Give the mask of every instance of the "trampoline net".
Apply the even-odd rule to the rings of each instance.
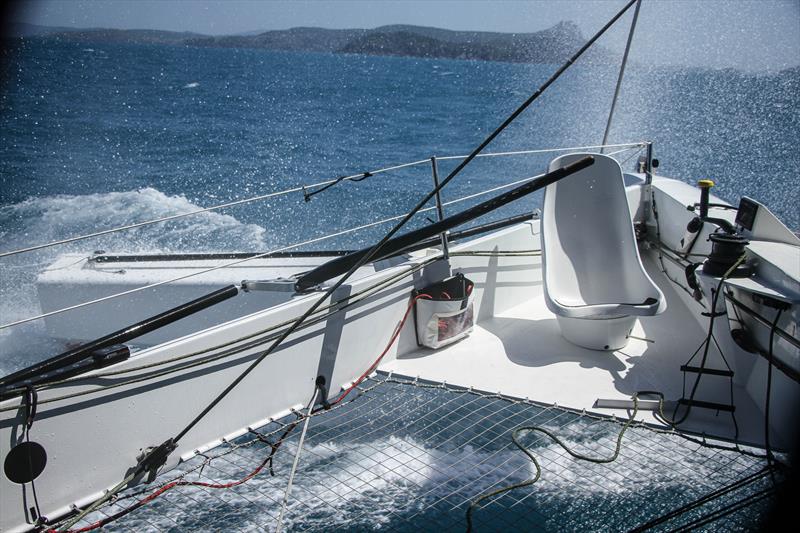
[[[293,531],[367,530],[394,531],[464,531],[469,502],[486,492],[534,477],[534,463],[511,442],[511,431],[522,425],[539,425],[558,435],[574,452],[599,457],[612,455],[623,420],[600,417],[559,407],[378,374],[364,382],[352,399],[312,416],[283,520],[283,529]],[[734,530],[758,528],[774,497],[777,473],[769,470],[765,459],[727,445],[724,449],[707,442],[635,423],[625,433],[619,458],[610,464],[596,464],[575,459],[545,435],[527,432],[521,439],[542,465],[541,479],[534,485],[517,489],[484,501],[473,512],[474,531],[617,531],[634,529],[674,511],[659,523],[648,524],[654,529],[671,530],[684,527]],[[176,485],[130,513],[105,525],[104,529],[124,531],[275,530],[301,431],[299,426],[282,441],[272,463],[246,482],[228,489]],[[74,526],[79,529],[120,512],[175,480],[222,484],[241,480],[261,464],[298,415],[289,415],[205,453],[160,476],[152,484],[131,488]],[[684,509],[704,495],[709,501]]]

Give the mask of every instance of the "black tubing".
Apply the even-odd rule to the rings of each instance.
[[[462,231],[452,233],[448,235],[448,240],[452,242],[511,226],[534,219],[534,212],[529,212],[473,227]],[[390,256],[382,256],[381,259],[392,257],[417,251],[426,248],[436,247],[441,245],[441,237],[436,237],[421,241],[405,249],[401,250]]]

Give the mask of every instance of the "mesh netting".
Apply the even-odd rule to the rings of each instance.
[[[379,376],[366,381],[354,399],[312,417],[283,523],[286,530],[464,531],[468,502],[487,491],[531,478],[536,472],[530,460],[511,443],[510,432],[520,425],[539,425],[557,434],[576,452],[594,456],[611,456],[622,422],[562,408],[458,389]],[[542,465],[542,477],[535,485],[514,490],[482,503],[473,516],[476,531],[536,530],[627,531],[738,481],[731,490],[656,526],[667,529],[703,526],[725,530],[757,528],[773,498],[773,480],[763,459],[738,450],[718,448],[703,442],[636,424],[625,433],[619,458],[611,464],[595,464],[575,459],[544,435],[529,433],[523,440]],[[300,435],[300,428],[290,433],[274,457],[273,476],[267,467],[247,482],[228,490],[180,485],[105,527],[113,531],[274,530]],[[147,486],[131,489],[75,526],[84,526],[123,510],[174,479],[225,484],[243,478],[264,461],[295,415],[268,425],[191,460]]]

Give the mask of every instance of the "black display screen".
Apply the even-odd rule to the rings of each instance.
[[[751,200],[743,196],[740,201],[735,221],[736,224],[747,230],[752,231],[753,226],[758,208],[758,204]]]

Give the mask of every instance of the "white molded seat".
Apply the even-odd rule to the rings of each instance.
[[[545,188],[542,222],[542,256],[545,300],[548,307],[557,317],[562,334],[569,341],[591,349],[614,350],[624,346],[637,316],[655,315],[666,308],[663,294],[646,273],[640,259],[627,200],[622,171],[616,160],[605,155],[578,153],[555,158],[549,165],[549,171],[568,165],[590,154],[594,157],[594,164]]]

